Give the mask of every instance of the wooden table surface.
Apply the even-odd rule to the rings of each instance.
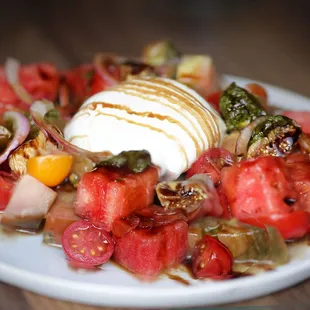
[[[214,57],[219,71],[265,81],[310,96],[310,18],[310,1],[306,0],[282,1],[280,6],[279,1],[217,0],[165,0],[147,1],[143,0],[83,1],[25,1],[11,0],[1,4],[0,15],[0,61],[3,62],[6,56],[16,56],[23,62],[33,62],[41,60],[53,62],[63,68],[90,61],[93,54],[98,51],[112,51],[127,55],[138,55],[141,49],[146,42],[161,38],[171,38],[180,49],[186,53],[209,53]],[[33,310],[87,310],[96,308],[54,300],[44,297],[0,283],[0,310],[14,309]],[[308,309],[310,304],[310,279],[294,287],[275,294],[247,302],[239,303],[238,306],[270,306],[265,309],[276,309],[280,304],[282,309]]]

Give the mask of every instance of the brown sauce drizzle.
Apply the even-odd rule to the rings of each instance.
[[[179,139],[172,135],[168,134],[164,131],[158,128],[148,125],[137,122],[121,117],[112,114],[101,112],[103,111],[96,111],[96,116],[101,115],[102,115],[117,119],[118,120],[127,122],[127,123],[136,125],[142,127],[148,128],[149,130],[161,133],[167,137],[168,139],[172,140],[177,143],[185,159],[186,163],[186,169],[188,168],[189,164],[185,148],[184,147]]]
[[[107,108],[121,110],[125,111],[127,114],[132,115],[151,118],[155,118],[161,121],[167,120],[169,122],[177,125],[190,136],[195,145],[196,152],[196,156],[199,156],[199,149],[200,149],[199,145],[197,141],[191,132],[180,122],[173,118],[169,116],[154,113],[149,111],[143,112],[134,111],[127,107],[122,105],[102,102],[94,102],[87,106],[90,110],[96,110],[98,106],[102,106],[103,108]]]
[[[168,277],[170,279],[177,282],[187,286],[191,285],[189,284],[191,283],[187,280],[177,275],[173,275],[173,274],[166,273],[166,274]]]
[[[73,136],[67,141],[71,143],[73,140],[78,139],[87,138],[87,135],[75,135]]]
[[[183,107],[183,109],[179,109],[178,107],[172,106],[178,104],[178,101],[172,102],[170,101],[171,105],[165,103],[161,101],[159,102],[163,105],[177,112],[177,113],[181,115],[189,121],[194,128],[199,138],[201,143],[204,149],[205,147],[205,142],[194,120],[191,119],[187,117],[187,115],[181,110],[185,110],[190,113],[192,112],[188,109],[189,108]],[[117,91],[121,92],[128,95],[136,96],[137,94],[136,92],[141,90],[141,86],[140,88],[130,85],[126,85],[126,87],[118,89]],[[156,95],[156,93],[150,90],[143,90],[143,94],[139,93],[139,97],[146,100],[153,102],[157,102],[160,100],[154,98]],[[196,139],[195,137],[194,140],[195,144],[197,144],[197,154],[201,154],[202,150],[202,149]],[[158,92],[157,95],[161,95],[161,97],[164,97],[165,92]],[[149,97],[152,96],[153,98]]]
[[[132,95],[137,95],[137,92],[139,92],[139,97],[145,99],[149,101],[158,101],[158,98],[151,98],[148,96],[154,96],[159,95],[163,98],[168,99],[169,97],[169,101],[172,105],[176,105],[180,107],[180,109],[176,109],[171,106],[161,102],[161,104],[168,106],[173,109],[186,118],[186,115],[182,114],[182,109],[185,110],[191,114],[195,114],[196,121],[199,123],[207,139],[211,145],[212,141],[208,131],[203,130],[206,126],[210,128],[209,121],[205,118],[201,117],[206,109],[204,109],[196,103],[188,102],[188,99],[184,97],[182,93],[180,95],[180,89],[177,89],[178,92],[175,91],[159,85],[155,86],[150,82],[142,80],[134,80],[130,83],[114,88],[118,91]],[[195,121],[192,121],[192,124],[205,148],[206,148],[205,142],[201,135],[199,130],[196,126]],[[141,86],[147,88],[141,91]],[[181,104],[186,100],[187,104]],[[214,134],[213,133],[212,129],[210,133]]]
[[[203,113],[206,113],[207,109],[201,106],[200,102],[194,98],[189,98],[184,91],[177,87],[164,81],[155,79],[149,82],[142,80],[142,83],[147,84],[148,88],[154,90],[156,94],[161,93],[164,98],[169,99],[170,102],[178,105],[185,109],[190,113],[196,113],[196,119],[199,123],[206,137],[211,145],[214,140],[213,131],[211,127],[208,118],[202,117]],[[139,86],[139,80],[133,80],[131,84]],[[208,130],[204,130],[207,126]],[[173,100],[174,97],[178,100]],[[181,103],[186,102],[186,105]],[[156,85],[153,83],[156,82]]]
[[[165,86],[176,91],[181,92],[181,93],[185,100],[190,101],[193,105],[197,106],[198,105],[205,113],[209,114],[213,122],[214,124],[215,122],[215,130],[218,135],[220,133],[219,128],[217,123],[215,119],[215,115],[210,111],[198,100],[191,94],[186,91],[182,89],[182,90],[178,87],[167,82],[161,79],[156,79],[155,77],[154,81],[155,80],[157,84]],[[205,123],[210,129],[212,133],[212,142],[216,141],[215,140],[214,131],[213,133],[213,128],[210,127],[208,121],[205,122]]]

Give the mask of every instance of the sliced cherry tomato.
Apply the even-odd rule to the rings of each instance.
[[[310,112],[308,111],[285,111],[282,113],[283,115],[295,120],[302,128],[302,131],[307,134],[310,134]]]
[[[258,97],[263,98],[265,99],[263,100],[267,100],[268,96],[266,89],[261,85],[257,83],[250,83],[245,86],[245,87],[250,93]]]
[[[44,156],[40,156],[34,157],[29,159],[27,163],[27,173],[34,177],[47,186],[52,187],[59,185],[67,176],[69,174],[72,164],[73,160],[72,156],[68,155],[48,155]]]
[[[220,112],[219,103],[220,97],[222,92],[220,91],[216,91],[218,92],[215,92],[211,94],[206,97],[207,102],[211,104],[214,109],[219,112]]]
[[[197,244],[193,252],[192,261],[192,268],[193,272],[197,278],[216,278],[228,276],[232,273],[233,258],[232,254],[226,246],[212,236],[205,235]]]
[[[301,211],[295,211],[291,213],[283,214],[261,215],[249,217],[244,216],[244,217],[240,219],[243,222],[255,226],[263,228],[267,225],[277,228],[282,235],[284,239],[288,240],[289,239],[294,239],[299,238],[303,236],[308,232],[309,219],[309,215],[307,212],[299,210]]]
[[[230,152],[223,148],[211,148],[202,154],[193,164],[187,172],[186,177],[189,178],[196,174],[202,174],[204,173],[209,175],[213,181],[215,185],[218,185],[220,178],[220,172],[223,167],[227,166],[231,166],[235,160],[233,156]]]
[[[62,238],[62,243],[63,249],[68,259],[72,261],[76,261],[80,263],[96,266],[105,263],[112,256],[114,249],[114,241],[108,232],[102,229],[97,228],[87,221],[82,220],[74,223],[69,226],[65,231]]]

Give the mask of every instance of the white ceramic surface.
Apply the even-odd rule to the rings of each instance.
[[[105,264],[103,270],[96,272],[77,272],[68,268],[62,250],[42,245],[42,235],[32,236],[6,235],[0,232],[0,280],[31,291],[59,299],[95,305],[120,307],[147,308],[207,306],[235,302],[268,294],[289,287],[310,277],[310,247],[291,251],[295,253],[290,263],[273,271],[251,277],[240,278],[231,280],[214,282],[210,281],[192,281],[192,285],[186,286],[167,278],[162,278],[153,283],[144,283],[112,264]],[[280,107],[301,110],[310,110],[310,99],[298,95],[266,84],[271,102]],[[229,76],[225,78],[225,84],[233,80],[242,85],[249,80]]]

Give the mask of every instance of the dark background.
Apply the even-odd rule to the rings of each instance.
[[[23,62],[51,61],[61,68],[77,65],[82,62],[89,62],[96,51],[111,51],[126,55],[138,56],[144,44],[150,41],[163,38],[171,38],[184,53],[209,53],[214,57],[219,71],[261,80],[294,90],[310,97],[310,0],[162,0],[74,0],[0,0],[0,64],[9,56],[15,56]],[[87,309],[94,310],[95,308],[66,303],[35,295],[4,284],[0,283],[0,309],[51,310]],[[286,309],[309,309],[310,280],[290,289],[242,304],[255,306],[280,305],[264,309],[279,309],[289,305]]]
[[[126,55],[138,55],[146,42],[161,38],[171,38],[184,53],[208,53],[213,56],[220,71],[227,73],[258,79],[310,95],[310,0],[270,1],[236,0],[125,0],[95,1],[91,0],[61,1],[56,0],[30,1],[7,0],[1,1],[0,16],[0,61],[3,62],[6,56],[16,56],[24,62],[31,62],[42,60],[54,62],[62,68],[90,61],[94,53],[100,51],[111,51]]]

